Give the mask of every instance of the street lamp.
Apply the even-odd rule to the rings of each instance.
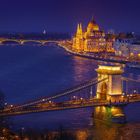
[[[45,100],[46,99],[42,99],[43,103]]]
[[[133,93],[136,94],[137,90],[134,90]]]
[[[23,135],[25,128],[23,126],[21,129],[21,136],[23,139],[24,133]]]
[[[91,85],[90,94],[90,98],[92,98],[93,92],[92,87]]]
[[[49,101],[50,105],[52,102],[53,101]]]

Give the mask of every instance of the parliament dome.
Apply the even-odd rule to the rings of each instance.
[[[87,29],[89,31],[99,31],[99,27],[96,23],[94,19],[92,17],[92,19],[89,23]]]

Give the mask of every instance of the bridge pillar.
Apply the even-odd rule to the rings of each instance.
[[[117,98],[119,99],[122,94],[122,83],[121,76],[123,72],[122,68],[121,66],[117,66],[113,65],[112,67],[112,65],[108,66],[99,65],[98,69],[96,70],[98,74],[98,81],[102,79],[107,78],[107,79],[97,84],[97,90],[96,97],[99,99],[112,100],[116,100]]]

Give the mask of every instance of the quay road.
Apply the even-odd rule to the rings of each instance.
[[[62,102],[57,103],[49,102],[48,102],[41,104],[33,106],[31,106],[24,108],[25,107],[15,110],[17,109],[13,110],[12,107],[10,111],[8,108],[8,112],[6,109],[0,111],[0,117],[11,116],[27,114],[34,113],[44,112],[55,111],[60,111],[70,109],[74,109],[90,107],[103,106],[123,106],[132,103],[136,102],[140,102],[140,94],[130,94],[132,95],[123,96],[121,100],[119,101],[113,101],[113,102],[105,100],[101,100],[93,98],[87,99],[80,98],[79,100],[74,100]]]
[[[68,52],[71,54],[78,56],[87,58],[97,60],[109,62],[111,62],[123,64],[127,64],[132,63],[130,64],[140,65],[140,60],[129,59],[129,58],[119,56],[111,55],[113,56],[109,55],[109,57],[106,53],[106,56],[98,56],[101,54],[92,54],[81,52],[76,52],[71,49],[71,45],[66,43],[60,42],[59,41],[58,45],[63,48]]]

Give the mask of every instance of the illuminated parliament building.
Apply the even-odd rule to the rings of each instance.
[[[111,39],[107,38],[106,39],[106,35],[105,32],[100,30],[99,26],[96,23],[94,19],[92,19],[89,23],[86,30],[84,31],[83,32],[82,24],[78,24],[77,29],[77,31],[73,38],[73,43],[72,47],[73,51],[80,52],[91,52],[96,53],[103,52],[107,52],[111,53],[114,52],[113,46],[114,40],[110,38]]]

